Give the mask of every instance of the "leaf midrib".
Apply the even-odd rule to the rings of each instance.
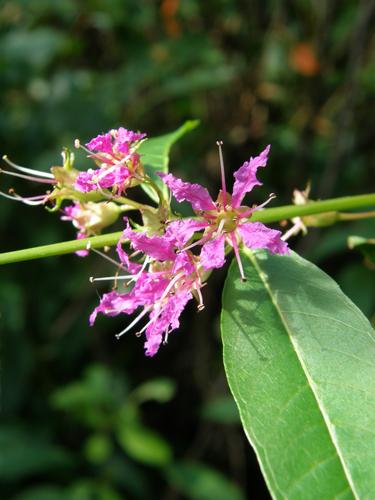
[[[323,404],[320,400],[316,389],[316,385],[311,378],[308,372],[304,362],[298,350],[298,347],[294,341],[292,333],[289,327],[288,322],[283,313],[279,305],[275,296],[272,291],[266,276],[259,263],[255,255],[251,252],[246,252],[258,274],[268,294],[285,329],[308,383],[310,387],[327,428],[329,434],[343,469],[344,474],[348,482],[348,484],[355,499],[359,499],[359,496],[355,489],[353,480],[344,460],[337,442],[334,429],[330,421]]]

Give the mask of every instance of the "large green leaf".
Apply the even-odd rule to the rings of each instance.
[[[176,130],[167,134],[149,139],[142,144],[138,150],[142,157],[142,161],[146,171],[157,185],[163,194],[167,197],[167,187],[156,174],[156,172],[168,172],[170,150],[174,143],[184,135],[198,126],[199,122],[198,120],[189,120]],[[146,184],[142,183],[141,186],[148,195],[156,202],[158,202],[158,198],[152,188]]]
[[[342,292],[335,282],[315,266],[295,254],[288,256],[271,256],[261,252],[242,254],[248,282],[241,282],[236,265],[232,264],[223,293],[222,331],[225,367],[230,387],[238,406],[245,431],[255,450],[273,498],[301,499],[371,498],[375,490],[375,335],[370,324],[360,311]]]

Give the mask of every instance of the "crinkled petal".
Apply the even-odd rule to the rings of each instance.
[[[184,252],[180,252],[176,255],[176,259],[173,265],[172,272],[176,274],[183,271],[186,276],[191,274],[196,271],[196,266],[193,259],[194,259],[193,255],[188,251]]]
[[[289,253],[289,249],[287,243],[281,240],[281,232],[267,227],[263,224],[259,222],[252,223],[248,222],[238,226],[237,230],[243,242],[248,248],[255,249],[261,248],[266,249],[272,253],[283,254]]]
[[[76,178],[74,187],[79,191],[85,193],[97,189],[97,185],[93,182],[93,178],[96,174],[100,172],[100,168],[96,170],[90,169],[85,172],[79,172],[79,173]]]
[[[232,201],[232,205],[235,209],[239,207],[246,193],[250,192],[255,186],[263,184],[256,178],[257,169],[260,167],[265,167],[267,163],[268,155],[270,148],[269,144],[261,154],[254,158],[250,158],[250,160],[242,165],[234,174],[235,180],[233,188]]]
[[[170,280],[164,277],[163,273],[155,273],[144,272],[138,278],[134,287],[131,292],[132,297],[140,301],[139,303],[143,305],[154,305],[156,301],[160,298],[170,282]]]
[[[118,193],[124,191],[127,186],[127,182],[131,175],[129,170],[125,165],[119,164],[114,166],[112,165],[103,167],[99,169],[90,169],[85,172],[80,172],[77,176],[75,182],[75,188],[79,191],[84,193],[99,189],[109,189],[116,185]]]
[[[226,235],[222,234],[210,240],[203,245],[200,256],[200,260],[203,267],[207,270],[215,268],[219,268],[223,266],[225,262],[225,236]]]
[[[90,151],[94,151],[111,154],[112,152],[112,138],[110,133],[106,133],[102,135],[99,135],[87,143],[86,146]]]
[[[103,295],[100,300],[99,304],[90,315],[90,325],[92,326],[94,323],[98,313],[101,313],[108,316],[115,316],[122,313],[129,314],[133,313],[142,303],[139,297],[134,296],[132,293],[124,294],[120,294],[116,291],[112,291]]]
[[[160,345],[162,341],[162,334],[153,334],[155,335],[150,335],[148,340],[144,343],[145,352],[146,356],[152,357],[153,356],[158,352]]]
[[[171,191],[178,202],[187,201],[191,203],[192,207],[195,211],[215,210],[215,205],[207,189],[199,184],[191,184],[175,177],[171,174],[166,174],[158,171],[158,174]]]
[[[163,334],[168,332],[169,333],[178,328],[180,324],[179,320],[180,316],[186,305],[192,298],[192,294],[189,292],[183,292],[175,295],[171,295],[166,303],[163,306],[161,310],[156,307],[150,315],[150,320],[155,320],[151,322],[146,330],[146,338],[145,347],[147,356],[152,356],[156,354],[162,341]]]
[[[185,219],[181,220],[176,220],[169,223],[166,231],[165,236],[169,241],[180,249],[182,249],[191,238],[196,231],[200,231],[208,226],[208,222],[191,219]]]
[[[159,261],[174,260],[176,255],[173,249],[173,245],[166,237],[156,236],[147,236],[147,234],[143,232],[137,232],[128,228],[123,233],[124,237],[129,239],[134,249],[143,252],[147,255]]]
[[[116,251],[120,260],[123,265],[130,273],[135,274],[142,268],[141,264],[131,262],[127,253],[123,250],[122,246],[123,242],[121,238],[117,244],[116,247]]]
[[[116,143],[115,147],[117,151],[122,152],[120,153],[128,154],[130,145],[132,143],[140,140],[147,136],[145,133],[140,133],[125,129],[124,127],[120,127],[116,132]]]

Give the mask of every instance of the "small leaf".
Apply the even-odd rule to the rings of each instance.
[[[112,452],[112,443],[109,437],[105,434],[94,434],[89,437],[86,442],[84,450],[86,458],[91,462],[95,464],[101,464],[107,460],[110,456]]]
[[[167,402],[174,396],[176,387],[174,381],[170,379],[166,378],[160,378],[156,379],[150,380],[135,388],[137,389],[133,392],[131,396],[136,399],[139,404],[145,401],[153,400],[162,403]]]
[[[51,396],[51,404],[54,408],[65,411],[73,415],[76,419],[93,428],[101,428],[106,427],[108,423],[112,418],[113,410],[117,408],[124,395],[123,380],[115,376],[105,365],[94,364],[87,367],[82,378],[66,386],[57,389]]]
[[[293,499],[306,498],[365,498],[375,490],[375,470],[373,466],[375,458],[375,385],[375,333],[368,321],[359,310],[342,292],[334,281],[315,266],[297,255],[279,256],[247,252],[243,257],[247,282],[242,284],[236,265],[232,265],[226,283],[223,296],[222,329],[225,368],[230,387],[237,403],[245,431],[257,454],[260,464],[273,497]]]
[[[188,120],[183,125],[173,132],[160,136],[149,139],[140,145],[138,152],[142,155],[141,158],[146,172],[156,184],[164,195],[165,199],[167,196],[167,187],[156,174],[156,172],[168,172],[170,149],[175,142],[190,131],[196,128],[199,124],[199,120]],[[157,196],[153,189],[148,185],[144,183],[140,185],[153,201],[157,202],[159,201]]]
[[[74,463],[72,456],[64,449],[49,442],[41,436],[38,436],[36,432],[29,432],[21,426],[3,425],[0,428],[0,481],[12,481],[21,479],[54,470],[73,467]]]
[[[172,453],[168,444],[163,438],[153,431],[138,424],[130,424],[124,425],[118,430],[117,435],[119,442],[126,453],[133,459],[146,464],[156,466],[163,466],[169,464],[172,458]]]
[[[348,247],[351,249],[355,249],[360,251],[364,255],[366,264],[371,268],[375,270],[375,238],[368,239],[358,236],[350,236],[348,239]]]
[[[199,463],[183,462],[174,464],[166,469],[167,480],[183,495],[192,500],[244,500],[245,498],[237,486],[231,482],[224,476],[217,471]]]

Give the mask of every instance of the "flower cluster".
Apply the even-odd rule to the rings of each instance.
[[[184,250],[184,246],[190,238],[191,234],[200,227],[200,223],[182,220],[170,222],[163,236],[149,236],[143,232],[137,232],[131,229],[128,223],[122,238],[117,246],[117,252],[122,268],[127,274],[114,277],[118,280],[125,280],[128,286],[133,284],[131,290],[123,293],[115,290],[103,295],[98,306],[90,316],[90,324],[94,324],[98,312],[110,316],[133,313],[139,308],[143,308],[135,320],[116,336],[119,337],[128,331],[140,321],[147,314],[148,320],[138,334],[145,332],[146,338],[145,347],[147,356],[153,356],[157,351],[162,341],[167,341],[169,334],[179,326],[179,318],[187,303],[195,296],[198,301],[198,309],[203,309],[203,302],[201,290],[205,280],[205,272],[197,257],[190,250]],[[130,241],[132,248],[143,255],[143,263],[133,263],[122,247],[122,241]],[[91,281],[97,281],[104,278],[95,278]]]
[[[227,194],[221,149],[222,188],[215,203],[204,186],[183,181],[170,174],[158,173],[161,178],[178,202],[189,201],[197,217],[176,220],[166,223],[163,234],[149,235],[144,231],[133,231],[128,224],[123,234],[123,240],[128,240],[135,251],[143,256],[143,265],[131,263],[129,257],[119,243],[117,250],[121,262],[128,274],[116,278],[128,280],[128,284],[134,283],[133,289],[124,293],[113,291],[103,295],[99,305],[92,314],[90,320],[92,325],[99,312],[106,315],[133,314],[138,307],[143,308],[138,316],[118,336],[127,332],[147,314],[149,319],[137,334],[145,333],[146,337],[145,347],[146,355],[153,356],[157,351],[162,341],[166,342],[170,333],[179,327],[179,317],[187,303],[195,296],[200,310],[204,307],[201,289],[208,277],[210,270],[224,266],[227,249],[233,248],[239,267],[242,279],[246,279],[241,261],[239,248],[241,244],[253,249],[263,248],[273,253],[284,254],[288,253],[288,246],[281,238],[280,231],[270,229],[258,222],[252,223],[248,221],[254,211],[261,208],[272,199],[273,195],[262,205],[251,208],[242,205],[243,197],[256,186],[261,184],[256,175],[258,168],[266,166],[269,150],[268,146],[260,155],[245,162],[234,175],[235,179],[232,195]],[[199,255],[193,254],[192,249],[200,246]]]
[[[159,177],[151,178],[144,172],[141,153],[137,150],[145,139],[145,134],[120,128],[92,138],[83,148],[96,165],[95,169],[80,172],[73,167],[74,156],[66,150],[63,154],[64,163],[62,167],[51,167],[51,173],[34,171],[8,162],[17,171],[14,175],[51,185],[51,190],[36,197],[23,198],[13,192],[9,196],[29,204],[54,203],[53,210],[59,209],[63,201],[69,200],[73,203],[63,208],[61,219],[72,222],[80,239],[95,235],[116,221],[121,213],[133,210],[139,211],[143,219],[143,226],[139,226],[127,216],[121,238],[116,247],[117,260],[95,250],[117,266],[116,275],[107,277],[92,277],[91,282],[111,280],[115,283],[111,292],[104,293],[90,317],[90,325],[94,324],[98,314],[109,316],[137,314],[117,337],[121,336],[136,326],[138,335],[145,334],[145,351],[147,356],[155,355],[160,346],[179,325],[181,314],[188,303],[195,298],[198,310],[204,309],[202,291],[212,270],[223,266],[228,253],[233,250],[238,263],[241,279],[246,279],[240,256],[241,246],[253,249],[265,249],[272,253],[285,254],[289,251],[280,231],[269,228],[259,222],[251,222],[252,213],[261,209],[275,197],[272,193],[262,205],[249,207],[243,204],[244,196],[262,184],[257,177],[258,170],[266,166],[270,147],[245,163],[235,172],[232,194],[227,191],[221,145],[218,141],[222,186],[215,202],[205,187],[181,180],[170,173],[158,172]],[[142,204],[125,196],[128,189],[143,183],[154,190],[159,203],[158,207]],[[188,201],[195,216],[182,218],[173,213],[165,189],[179,202]],[[81,256],[87,256],[88,249],[77,252]],[[163,182],[165,190],[159,189]]]
[[[121,127],[117,130],[112,130],[102,135],[99,135],[86,144],[86,150],[99,168],[95,169],[90,169],[85,172],[80,172],[76,179],[75,186],[77,190],[85,193],[96,190],[112,189],[114,194],[119,195],[124,192],[138,181],[142,181],[142,166],[140,162],[140,158],[136,151],[147,134],[134,132]],[[79,141],[76,141],[76,147],[80,147]]]

